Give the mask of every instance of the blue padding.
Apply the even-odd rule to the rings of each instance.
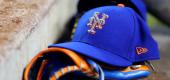
[[[117,71],[109,71],[105,70],[103,71],[102,69],[98,64],[91,60],[88,60],[88,63],[96,70],[99,75],[99,80],[112,79],[121,80],[125,80],[138,79],[149,76],[150,75],[150,71],[139,70],[127,72]]]
[[[99,80],[105,80],[105,76],[103,70],[102,69],[98,64],[91,60],[88,60],[88,63],[96,70],[99,75]]]
[[[150,72],[148,71],[134,71],[128,72],[114,71],[104,71],[106,79],[107,78],[108,79],[112,79],[125,80],[138,79],[144,77],[146,77],[150,75]]]

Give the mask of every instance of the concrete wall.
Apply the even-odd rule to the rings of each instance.
[[[1,12],[4,12],[4,8],[5,9],[9,7],[10,8],[9,10],[18,10],[13,13],[9,14],[4,18],[9,18],[8,20],[14,19],[16,18],[20,18],[20,20],[19,20],[13,21],[20,24],[18,24],[10,23],[9,21],[6,23],[0,23],[0,25],[4,26],[0,28],[0,80],[17,80],[21,79],[23,70],[27,63],[40,51],[45,48],[50,44],[54,43],[56,41],[63,30],[65,24],[70,17],[76,12],[76,8],[77,0],[1,0],[0,3],[2,7],[0,9],[0,18],[0,22],[4,15]],[[33,6],[30,8],[26,6],[31,6],[29,5]],[[12,7],[16,9],[11,9],[10,7]],[[14,26],[13,27],[13,28],[9,26],[10,25]],[[10,17],[8,16],[13,16],[15,17]],[[10,11],[8,12],[6,13],[10,13]]]

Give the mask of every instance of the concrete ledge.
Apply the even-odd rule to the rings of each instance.
[[[169,35],[161,34],[154,34],[155,39],[158,41],[160,52],[160,60],[156,61],[153,61],[155,67],[158,73],[156,74],[159,74],[155,76],[158,76],[158,79],[159,80],[160,77],[161,78],[166,78],[164,79],[160,79],[161,80],[169,80],[170,78],[170,66],[169,62],[170,58],[169,59],[170,55],[170,49],[169,51],[170,47],[169,49],[170,41],[170,36],[169,38],[170,34]]]
[[[0,11],[0,80],[17,80],[21,78],[23,70],[26,65],[31,58],[37,53],[43,49],[47,47],[47,45],[54,43],[57,39],[64,28],[64,25],[71,16],[75,13],[76,9],[77,0],[0,0],[0,6],[1,4]]]

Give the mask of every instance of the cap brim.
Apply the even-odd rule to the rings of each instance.
[[[102,62],[108,64],[112,66],[121,66],[123,67],[132,65],[132,62],[128,61],[128,60],[117,55],[114,55],[114,53],[111,53],[105,50],[103,50],[101,49],[88,44],[80,42],[69,42],[65,43],[56,44],[49,46],[49,48],[52,47],[58,47],[65,48],[71,50],[72,50],[79,53],[79,54],[87,56],[91,58]]]

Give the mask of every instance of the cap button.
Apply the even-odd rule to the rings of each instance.
[[[120,3],[121,4],[117,4],[118,7],[125,7],[125,5]]]

